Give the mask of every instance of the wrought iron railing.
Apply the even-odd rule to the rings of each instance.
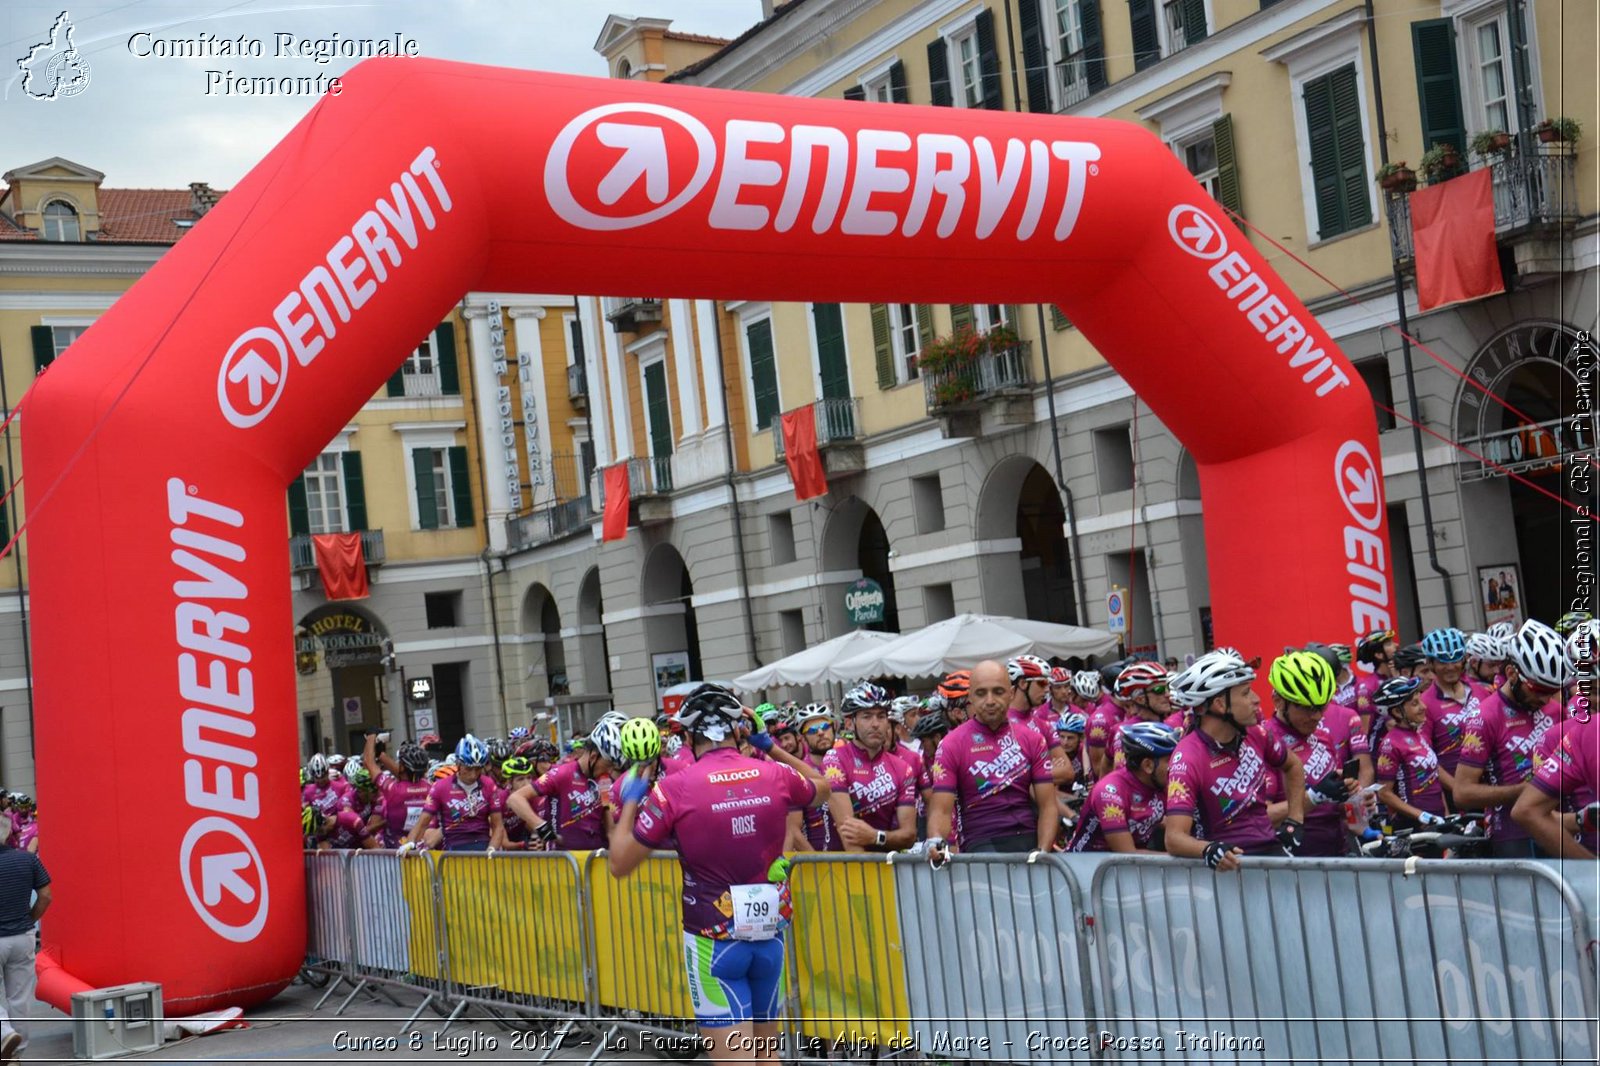
[[[402,370],[403,396],[408,397],[435,397],[443,395],[441,382],[437,369],[426,373],[416,373],[409,370]]]
[[[671,456],[651,456],[629,459],[629,478],[630,496],[635,499],[646,496],[669,494],[673,488]]]
[[[1061,108],[1071,107],[1087,99],[1090,94],[1086,57],[1083,53],[1073,53],[1055,65],[1058,93]]]
[[[570,453],[556,453],[551,456],[546,468],[549,479],[550,498],[541,500],[539,492],[535,494],[536,504],[532,513],[507,519],[508,544],[514,550],[529,547],[563,537],[586,528],[595,513],[589,496],[587,473],[581,456]]]
[[[1030,342],[1021,342],[1015,345],[995,351],[985,352],[966,360],[930,370],[923,364],[920,369],[925,391],[926,408],[930,413],[965,406],[1004,393],[1027,388],[1030,382]]]
[[[812,406],[818,446],[823,448],[829,444],[858,440],[860,397],[819,398]],[[776,457],[780,462],[785,458],[786,450],[780,423],[774,422],[773,438]]]
[[[291,569],[297,572],[317,569],[317,565],[311,535],[296,535],[290,537]],[[361,534],[364,558],[366,565],[375,565],[385,563],[385,544],[382,530],[362,530]]]
[[[662,312],[662,301],[658,298],[626,296],[602,297],[602,307],[604,315],[610,322],[621,318],[649,318],[660,319]]]
[[[1567,151],[1536,151],[1531,153],[1504,156],[1487,163],[1491,172],[1496,234],[1503,236],[1531,226],[1558,225],[1574,222],[1580,216],[1576,195],[1576,157]],[[1392,253],[1395,260],[1408,261],[1414,257],[1410,199],[1404,192],[1386,195]]]

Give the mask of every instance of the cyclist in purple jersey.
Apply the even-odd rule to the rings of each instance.
[[[1465,645],[1467,654],[1465,678],[1482,690],[1491,691],[1503,683],[1502,672],[1505,660],[1504,642],[1498,637],[1489,633],[1474,633],[1466,637]]]
[[[1059,738],[1054,729],[1055,718],[1043,712],[1048,705],[1048,682],[1051,668],[1043,659],[1032,655],[1021,655],[1007,661],[1007,673],[1013,687],[1008,710],[1008,720],[1032,729],[1045,745],[1050,763],[1053,782],[1059,787],[1071,784],[1071,769],[1061,750]]]
[[[1109,746],[1113,734],[1125,716],[1125,710],[1114,694],[1114,688],[1108,687],[1093,710],[1088,714],[1085,744],[1087,751],[1086,760],[1095,779],[1102,777],[1113,767]],[[1122,672],[1119,667],[1111,676],[1110,686],[1115,686],[1116,677]]]
[[[971,670],[959,670],[948,673],[934,692],[944,700],[944,714],[948,726],[953,729],[967,721],[970,715],[969,705]]]
[[[952,731],[940,743],[931,772],[933,791],[928,818],[929,850],[941,851],[959,811],[965,852],[1045,852],[1051,848],[1059,825],[1055,788],[1045,745],[1031,728],[1010,722],[1007,712],[1013,686],[1004,667],[988,659],[973,668],[969,699],[973,717]]]
[[[922,756],[922,767],[917,780],[921,814],[926,828],[926,811],[930,807],[933,789],[932,770],[938,747],[951,728],[945,716],[944,698],[936,694],[930,701],[930,706],[919,719],[913,738]],[[950,848],[959,850],[960,824],[958,811],[947,842]]]
[[[1378,801],[1390,810],[1393,821],[1402,827],[1436,825],[1451,812],[1442,782],[1437,757],[1431,746],[1425,708],[1419,697],[1424,684],[1417,678],[1390,678],[1373,694],[1374,706],[1387,717],[1387,728],[1383,731],[1377,763]]]
[[[486,744],[469,733],[456,745],[456,773],[434,782],[416,822],[400,850],[405,853],[421,846],[431,822],[438,819],[442,831],[444,849],[452,851],[475,851],[492,850],[492,841],[501,831],[498,789],[482,778],[488,755]]]
[[[377,776],[381,812],[384,817],[383,840],[385,847],[397,848],[407,837],[419,818],[432,784],[425,779],[429,760],[426,751],[413,741],[404,741],[400,746],[395,759],[388,761],[394,770],[382,769]],[[424,836],[423,847],[436,847],[442,842],[442,833],[434,829]],[[369,771],[378,764],[377,758],[368,758],[364,752],[363,760]],[[367,752],[374,751],[374,736],[367,734]]]
[[[850,741],[831,750],[823,757],[823,774],[831,789],[830,812],[846,851],[892,851],[906,849],[916,842],[915,778],[906,764],[886,750],[893,728],[887,714],[890,695],[880,687],[866,682],[845,693],[844,705],[854,711],[856,734]]]
[[[1123,729],[1125,765],[1115,769],[1090,790],[1067,851],[1113,852],[1158,851],[1158,841],[1165,812],[1164,796],[1171,754],[1180,739],[1176,731],[1162,724],[1138,721]]]
[[[528,825],[537,840],[554,844],[557,850],[594,850],[604,847],[611,824],[600,782],[611,774],[615,761],[620,759],[620,726],[604,716],[591,732],[588,741],[575,757],[557,764],[535,781],[511,793],[506,800],[506,808]],[[542,813],[534,808],[540,800],[548,802],[548,808]]]
[[[1342,805],[1352,792],[1371,783],[1374,771],[1359,718],[1352,709],[1330,702],[1335,686],[1335,675],[1325,656],[1309,651],[1290,651],[1274,661],[1269,677],[1274,691],[1274,716],[1263,724],[1266,731],[1302,761],[1306,782],[1305,844],[1297,853],[1304,856],[1337,857],[1346,854],[1348,844]],[[1287,814],[1287,796],[1281,772],[1269,771],[1267,792],[1269,817],[1280,823]],[[1360,764],[1357,778],[1346,778],[1343,767],[1353,758]]]
[[[537,850],[530,827],[513,811],[508,808],[505,800],[514,791],[528,784],[533,773],[534,766],[526,757],[513,755],[502,763],[502,772],[505,782],[505,789],[496,793],[496,810],[501,816],[501,831],[493,843],[496,850]]]
[[[1048,720],[1052,723],[1059,721],[1062,716],[1078,710],[1072,679],[1072,673],[1066,667],[1051,667],[1047,688],[1048,696],[1046,703],[1041,706],[1041,711],[1047,714]]]
[[[1530,619],[1520,628],[1510,644],[1505,685],[1480,701],[1478,713],[1468,725],[1462,741],[1459,766],[1455,778],[1454,800],[1460,806],[1482,808],[1489,812],[1490,848],[1494,857],[1537,857],[1541,852],[1521,824],[1510,818],[1510,811],[1533,772],[1535,752],[1547,731],[1557,728],[1556,712],[1550,706],[1574,674],[1561,638],[1545,624]]]
[[[1460,745],[1467,724],[1477,712],[1479,701],[1489,693],[1465,677],[1467,651],[1464,636],[1454,628],[1440,628],[1429,632],[1421,643],[1433,669],[1433,683],[1422,690],[1421,699],[1427,711],[1431,742],[1440,762],[1446,788],[1450,790],[1460,756]]]
[[[1107,743],[1108,765],[1113,769],[1122,765],[1119,736],[1122,729],[1135,722],[1162,723],[1173,711],[1168,689],[1171,677],[1164,667],[1154,662],[1141,660],[1130,664],[1119,673],[1114,689],[1116,697],[1126,710],[1122,721],[1113,726]]]
[[[341,778],[332,778],[329,764],[325,756],[319,753],[311,756],[306,765],[307,782],[302,788],[302,804],[314,807],[322,818],[331,817],[346,805],[351,792],[350,786]]]
[[[1259,725],[1260,699],[1252,687],[1256,671],[1235,653],[1217,650],[1201,657],[1172,682],[1194,708],[1194,729],[1177,744],[1169,765],[1164,826],[1167,852],[1180,857],[1204,859],[1209,867],[1221,871],[1236,869],[1245,855],[1280,855],[1303,844],[1305,777],[1301,761]],[[1267,809],[1266,782],[1269,767],[1281,769],[1287,796],[1287,814],[1275,832]]]
[[[682,947],[692,1008],[714,1064],[753,1060],[776,1062],[784,970],[784,932],[789,915],[787,883],[780,866],[789,809],[827,803],[830,789],[820,773],[774,744],[759,721],[751,735],[752,744],[772,757],[762,762],[739,755],[734,744],[745,719],[740,702],[723,687],[707,684],[690,693],[678,714],[692,738],[695,764],[652,781],[633,770],[623,786],[623,805],[610,841],[608,864],[612,875],[625,878],[656,849],[674,847],[683,870]]]
[[[1580,718],[1576,716],[1565,722],[1560,743],[1531,778],[1531,785],[1516,799],[1511,815],[1546,854],[1567,859],[1594,860],[1600,852],[1600,803],[1594,802],[1600,795],[1600,721],[1584,707]],[[1569,805],[1577,809],[1565,814],[1559,808]]]
[[[319,850],[336,850],[373,849],[380,847],[380,840],[370,824],[356,809],[346,807],[325,822],[323,827],[324,837],[319,843]]]
[[[811,703],[802,708],[796,719],[806,751],[802,756],[803,761],[820,774],[823,770],[823,760],[836,743],[831,709],[824,703]],[[807,806],[800,815],[808,850],[820,852],[843,850],[843,844],[835,831],[827,805]]]
[[[1371,632],[1358,640],[1355,647],[1355,659],[1367,669],[1354,675],[1355,700],[1353,707],[1361,718],[1369,739],[1375,750],[1376,732],[1385,716],[1377,712],[1370,698],[1384,681],[1396,675],[1393,659],[1399,646],[1397,633],[1390,629]]]

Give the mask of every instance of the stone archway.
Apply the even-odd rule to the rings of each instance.
[[[520,611],[520,631],[527,637],[539,636],[529,643],[526,661],[533,686],[529,693],[530,699],[568,695],[571,685],[561,633],[560,611],[554,597],[543,583],[535,583],[525,591]]]
[[[1065,512],[1055,482],[1046,469],[1030,456],[1020,455],[1003,458],[988,474],[980,491],[974,527],[975,540],[986,545],[1015,540],[1015,551],[994,551],[981,554],[985,610],[991,613],[1073,625],[1079,619],[1073,588],[1071,552],[1065,533]]]
[[[858,497],[852,495],[831,512],[823,532],[822,553],[823,571],[830,573],[859,573],[861,577],[875,581],[883,590],[885,602],[882,621],[864,627],[889,632],[899,632],[899,619],[893,572],[890,566],[891,545],[883,523],[874,509]],[[825,587],[825,617],[829,634],[839,634],[851,627],[846,617],[843,599],[843,585]]]
[[[318,692],[312,706],[327,706],[328,713],[319,726],[320,738],[304,737],[307,746],[320,751],[330,743],[335,752],[360,753],[365,731],[386,729],[389,700],[387,658],[393,651],[387,627],[374,613],[363,607],[343,601],[321,605],[303,616],[295,627],[295,662],[301,678],[301,691],[311,688]],[[317,676],[325,671],[325,679]]]
[[[577,611],[578,637],[582,669],[582,694],[606,694],[607,698],[612,690],[608,648],[603,623],[603,605],[599,567],[591,567],[584,575],[579,584]]]
[[[646,641],[658,698],[660,691],[682,681],[704,679],[695,610],[692,603],[693,585],[686,563],[673,544],[663,542],[655,546],[647,555],[641,576],[641,601],[643,605]]]

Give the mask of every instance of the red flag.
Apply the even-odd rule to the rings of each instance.
[[[780,415],[787,464],[795,490],[796,499],[802,501],[827,493],[826,475],[818,448],[813,405],[808,405]]]
[[[1451,304],[1505,292],[1496,243],[1491,169],[1484,168],[1410,193],[1410,202],[1419,312]]]
[[[317,567],[322,581],[325,595],[328,600],[351,600],[369,597],[369,585],[360,532],[343,533],[313,535],[312,540]]]
[[[630,497],[630,487],[627,461],[606,468],[604,475],[604,505],[602,535],[603,541],[621,540],[625,537],[628,524]]]

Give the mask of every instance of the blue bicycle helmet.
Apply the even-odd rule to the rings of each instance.
[[[489,756],[488,748],[485,743],[469,733],[458,742],[454,751],[457,767],[482,767],[487,764]]]
[[[1057,733],[1066,733],[1083,734],[1086,730],[1087,720],[1085,714],[1073,712],[1062,716],[1057,723]]]
[[[1435,662],[1452,663],[1462,661],[1466,656],[1465,638],[1461,631],[1452,627],[1441,627],[1430,631],[1421,642],[1422,650],[1427,657]]]
[[[1123,726],[1120,733],[1122,750],[1130,768],[1146,757],[1158,759],[1172,753],[1180,738],[1177,730],[1158,722],[1134,722]]]

